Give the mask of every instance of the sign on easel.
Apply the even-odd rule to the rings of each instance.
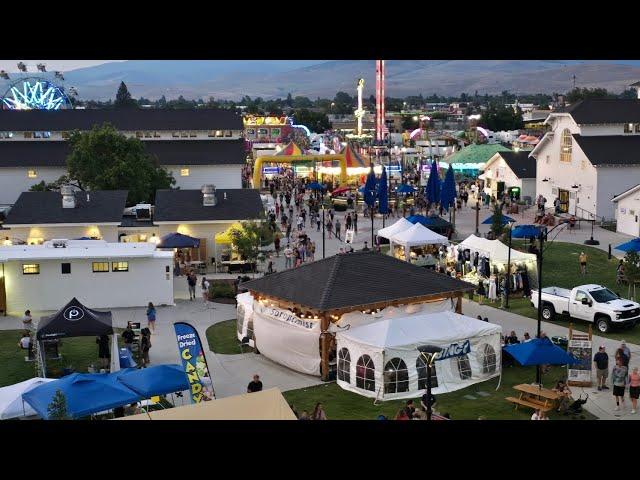
[[[348,229],[350,230],[346,230],[345,237],[345,243],[350,244],[352,244],[355,236],[355,233],[353,229]]]
[[[569,336],[567,352],[580,361],[580,363],[567,366],[568,371],[567,384],[571,386],[592,386],[592,355],[593,351],[592,344],[592,331],[590,325],[588,333],[574,332],[570,323],[569,330]]]

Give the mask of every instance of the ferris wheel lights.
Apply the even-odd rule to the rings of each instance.
[[[17,65],[17,68],[22,72],[27,72],[27,66],[23,62],[19,62]]]

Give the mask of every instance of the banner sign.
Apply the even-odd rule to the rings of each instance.
[[[279,167],[263,167],[263,174],[278,174],[279,172]]]
[[[469,354],[471,345],[470,340],[466,340],[463,344],[454,343],[444,348],[438,355],[435,360],[437,361]]]
[[[567,366],[568,370],[567,382],[583,382],[591,384],[592,356],[592,341],[588,340],[584,340],[570,339],[568,343],[567,353],[573,355],[576,359],[580,360],[580,363]]]
[[[319,328],[320,322],[319,320],[305,319],[299,317],[295,315],[290,311],[263,305],[258,302],[256,304],[258,308],[255,309],[255,312],[261,315],[295,326],[308,330],[311,330]]]
[[[191,398],[193,403],[200,403],[203,401],[213,400],[215,397],[212,380],[200,338],[198,333],[192,325],[184,322],[175,322],[174,327],[180,356],[190,387]]]

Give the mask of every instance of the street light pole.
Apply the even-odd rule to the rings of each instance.
[[[322,202],[323,202],[321,207],[322,209],[322,252],[323,260],[325,257],[325,214],[324,199],[323,197]]]
[[[422,346],[418,346],[417,348],[425,364],[427,377],[426,381],[427,391],[426,393],[427,397],[427,420],[432,420],[432,396],[431,392],[432,386],[432,370],[433,364],[442,348],[431,345],[424,345]]]
[[[511,221],[509,224],[509,232],[508,255],[507,269],[505,281],[505,309],[509,309],[509,296],[510,284],[511,266],[510,262],[511,258],[512,238],[512,229],[513,227]]]
[[[541,332],[542,310],[542,272],[543,250],[543,246],[545,233],[545,229],[540,228],[539,237],[538,272],[538,301],[537,324],[537,337],[535,338],[540,338]],[[539,364],[536,368],[536,382],[539,386],[541,383],[541,374],[540,367]]]
[[[479,202],[480,201],[476,200],[476,204],[475,227],[475,235],[478,236],[479,234],[479,215],[480,207]]]

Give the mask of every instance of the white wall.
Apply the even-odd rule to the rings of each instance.
[[[214,239],[216,234],[226,231],[235,222],[229,221],[230,222],[218,223],[194,224],[183,223],[185,224],[162,224],[158,225],[158,233],[161,238],[167,234],[176,232],[196,238],[206,240],[206,260],[208,264],[212,257],[216,256],[219,260],[221,251],[226,245],[220,246],[216,248]]]
[[[36,310],[58,310],[74,297],[90,308],[143,307],[152,302],[156,305],[168,305],[173,304],[172,258],[130,258],[125,260],[129,262],[129,272],[116,272],[92,273],[92,261],[106,261],[106,259],[93,259],[22,261],[10,261],[5,264],[5,270],[7,309],[11,314],[20,314],[27,309]],[[25,275],[21,272],[24,263],[39,263],[41,274]],[[61,274],[61,265],[63,263],[71,263],[71,274]],[[170,273],[165,273],[168,266]]]
[[[182,166],[165,166],[171,172],[176,180],[175,187],[179,187],[182,189],[195,189],[199,190],[204,184],[213,184],[219,189],[231,189],[242,188],[242,180],[241,173],[243,165],[186,165]],[[181,176],[181,168],[189,168],[189,176]]]
[[[53,182],[66,173],[66,167],[33,167],[26,165],[23,167],[14,167],[0,168],[0,205],[11,205],[15,203],[22,192],[28,191],[34,185],[44,180],[47,183]],[[36,170],[37,178],[28,178],[28,170]]]
[[[76,239],[84,237],[92,237],[97,236],[101,239],[111,243],[118,243],[118,225],[104,225],[102,226],[94,225],[92,226],[72,226],[64,227],[60,226],[26,227],[12,227],[8,232],[3,232],[5,237],[9,236],[12,241],[20,240],[26,242],[30,238],[43,238],[45,241],[53,239]]]
[[[615,214],[617,222],[617,232],[637,237],[640,236],[640,192],[636,192],[624,198],[613,204],[615,209],[616,205],[617,207]]]
[[[640,177],[640,165],[634,166],[614,166],[604,167],[602,166],[597,169],[598,183],[598,188],[597,192],[598,202],[596,214],[609,220],[614,218],[615,204],[610,200],[616,195],[631,188],[639,183]],[[632,198],[638,195],[631,195]]]

